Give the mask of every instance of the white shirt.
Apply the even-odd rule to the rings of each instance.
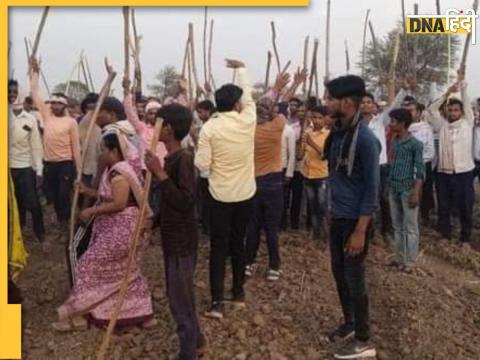
[[[239,85],[243,90],[243,95],[242,99],[243,109],[240,113],[235,111],[215,113],[203,126],[199,135],[198,148],[194,161],[197,168],[202,172],[209,172],[209,191],[215,200],[228,203],[245,201],[253,197],[256,191],[254,160],[254,141],[256,125],[256,106],[251,94],[251,87],[244,68],[239,68],[236,73]]]
[[[421,142],[422,142],[423,146],[423,160],[425,163],[434,161],[435,155],[435,149],[433,131],[431,126],[427,122],[423,121],[419,121],[411,124],[409,128],[411,135]]]
[[[474,117],[467,91],[466,83],[462,81],[461,95],[464,106],[464,116],[459,120],[453,123],[450,123],[439,115],[439,110],[441,105],[446,99],[446,95],[444,95],[432,103],[428,110],[431,114],[428,118],[434,128],[438,129],[440,133],[439,145],[438,168],[439,172],[449,174],[471,172],[475,167],[473,156],[473,141]]]
[[[42,176],[43,168],[43,147],[38,126],[37,119],[23,110],[17,117],[10,108],[9,110],[9,166],[10,168],[19,169],[32,167],[38,176]]]
[[[292,179],[295,167],[295,141],[296,143],[295,133],[293,129],[289,124],[285,124],[282,136],[282,165],[283,169],[286,169],[285,176]]]

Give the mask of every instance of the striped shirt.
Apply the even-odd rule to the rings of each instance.
[[[393,160],[391,164],[389,179],[390,187],[391,191],[399,193],[411,190],[416,180],[424,178],[425,170],[425,166],[423,160],[423,147],[422,143],[410,135],[405,140],[401,141],[394,138],[392,148]]]

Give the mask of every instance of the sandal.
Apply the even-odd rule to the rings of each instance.
[[[156,318],[153,318],[149,320],[144,322],[141,326],[144,329],[149,329],[154,327],[158,325],[158,322]]]
[[[52,326],[56,331],[61,332],[81,331],[89,329],[88,328],[88,321],[82,318],[80,319],[76,318],[78,319],[72,319],[64,320],[52,323]]]

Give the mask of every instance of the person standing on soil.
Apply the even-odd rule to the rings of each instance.
[[[361,119],[360,104],[365,93],[365,83],[359,76],[347,75],[332,80],[327,83],[326,107],[335,122],[325,146],[325,153],[329,163],[329,184],[331,191],[332,207],[331,211],[330,242],[331,264],[344,316],[344,323],[329,335],[330,341],[349,340],[334,353],[336,359],[353,359],[376,355],[375,348],[370,344],[369,311],[369,301],[365,275],[365,261],[372,232],[372,217],[378,206],[378,192],[380,180],[379,157],[380,145],[374,134]]]
[[[160,228],[164,258],[167,295],[172,315],[176,322],[180,346],[179,360],[192,360],[197,359],[197,352],[204,352],[206,345],[198,320],[195,302],[194,276],[197,259],[198,245],[198,232],[195,211],[195,171],[193,163],[193,156],[190,151],[181,147],[181,142],[189,132],[192,121],[192,114],[188,108],[177,104],[164,106],[156,115],[164,120],[159,140],[165,144],[167,152],[163,166],[157,154],[147,151],[145,158],[145,165],[159,181],[160,197]]]
[[[49,243],[45,238],[45,232],[43,214],[38,193],[37,182],[42,182],[43,160],[43,147],[38,125],[36,118],[23,109],[23,101],[18,93],[18,83],[14,80],[9,80],[8,87],[9,117],[8,120],[9,128],[8,132],[9,136],[9,166],[15,189],[15,196],[17,200],[19,217],[22,229],[26,223],[27,210],[31,213],[34,233],[39,242],[41,242],[44,251],[48,251]]]
[[[473,141],[474,117],[467,91],[467,85],[464,80],[465,74],[465,67],[458,70],[458,81],[448,89],[447,93],[434,102],[430,107],[430,112],[437,113],[446,100],[447,122],[436,114],[429,117],[433,127],[438,129],[440,136],[439,147],[437,184],[438,194],[438,227],[442,237],[449,240],[452,235],[451,215],[455,204],[457,208],[461,225],[461,232],[460,241],[468,248],[470,243],[473,224],[473,208],[475,195],[474,186],[474,173],[475,165],[473,157]],[[456,98],[449,98],[450,94],[457,92],[461,90],[461,100]]]
[[[31,58],[30,78],[33,103],[38,109],[44,122],[44,178],[47,190],[47,197],[53,201],[56,215],[60,226],[58,234],[58,239],[65,242],[68,237],[68,224],[70,219],[71,203],[71,195],[76,174],[80,171],[81,163],[81,152],[77,120],[67,115],[67,99],[65,95],[60,93],[53,93],[48,105],[43,101],[40,94],[39,77],[40,68],[36,59]]]
[[[330,132],[327,128],[327,124],[329,123],[327,109],[323,106],[317,106],[312,109],[312,116],[311,116],[313,128],[305,133],[304,139],[302,139],[303,146],[302,147],[304,163],[302,173],[305,179],[304,183],[305,185],[308,206],[312,213],[313,239],[317,240],[328,237],[328,192],[327,188],[328,172],[328,161],[325,160],[324,153],[324,149],[325,141]]]
[[[210,254],[210,281],[212,304],[205,316],[223,319],[224,307],[224,282],[226,257],[231,253],[233,278],[232,304],[238,307],[245,307],[244,276],[246,258],[244,240],[246,230],[252,210],[252,199],[256,191],[254,161],[254,144],[256,120],[256,109],[244,64],[236,60],[227,60],[227,67],[234,69],[240,86],[229,84],[223,86],[215,92],[217,111],[202,128],[199,135],[198,148],[195,158],[195,165],[200,171],[209,173],[209,184],[211,219],[210,237],[211,241]]]
[[[261,230],[265,229],[269,258],[269,269],[267,273],[267,279],[271,281],[278,281],[281,275],[280,268],[280,257],[278,241],[278,236],[283,208],[283,179],[281,155],[282,136],[286,121],[282,114],[272,115],[274,105],[271,99],[263,98],[256,104],[257,114],[257,124],[255,134],[254,154],[255,158],[255,171],[257,190],[253,202],[254,210],[247,229],[246,245],[247,253],[247,264],[245,270],[245,275],[252,276],[256,268],[256,258],[260,242]]]
[[[418,252],[420,236],[418,220],[419,202],[425,171],[425,165],[423,161],[423,144],[408,132],[412,121],[411,113],[405,109],[394,109],[388,114],[391,118],[391,128],[395,136],[392,147],[392,153],[393,159],[390,170],[389,183],[390,192],[389,197],[394,233],[394,246],[397,260],[394,264],[400,266],[403,271],[411,272],[415,264]]]

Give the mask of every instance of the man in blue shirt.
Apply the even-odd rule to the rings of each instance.
[[[369,321],[369,303],[365,277],[365,260],[371,235],[371,219],[377,208],[380,175],[379,162],[380,144],[371,130],[363,123],[359,109],[362,98],[365,94],[365,85],[363,79],[352,75],[335,78],[326,84],[327,90],[326,105],[330,114],[335,120],[335,124],[326,142],[325,153],[329,161],[331,198],[332,204],[330,239],[331,264],[341,304],[345,322],[329,335],[330,341],[349,340],[345,345],[336,351],[334,356],[338,359],[352,359],[375,356],[375,348],[370,344]]]

